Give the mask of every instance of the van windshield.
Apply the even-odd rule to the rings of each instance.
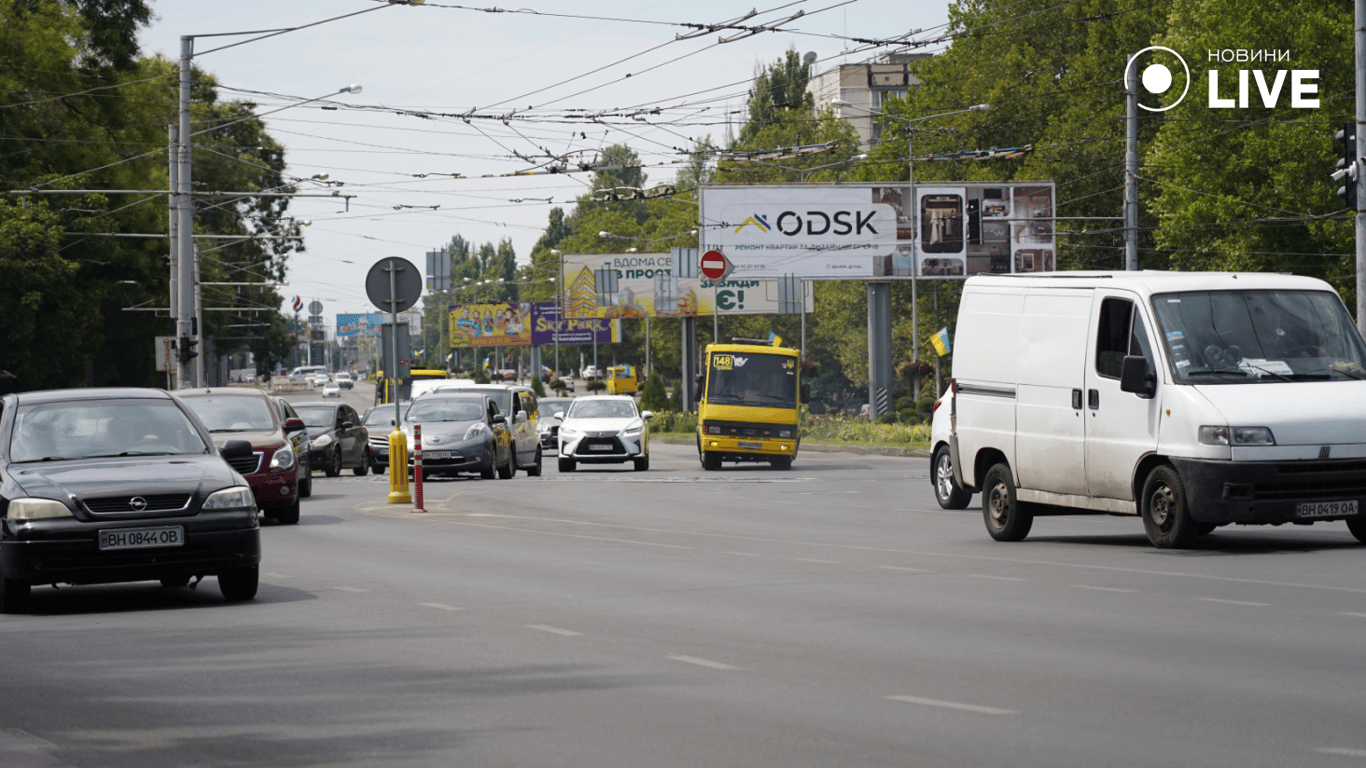
[[[1273,383],[1291,381],[1366,379],[1366,347],[1339,297],[1329,291],[1217,291],[1156,294],[1152,301],[1176,382],[1208,384]]]

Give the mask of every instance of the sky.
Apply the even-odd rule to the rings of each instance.
[[[740,5],[709,0],[691,2],[523,0],[509,10],[476,0],[470,6],[432,0],[421,6],[390,5],[377,0],[155,0],[156,20],[140,36],[144,53],[178,60],[181,35],[194,36],[195,64],[218,79],[221,98],[253,100],[274,138],[286,147],[287,173],[304,192],[324,196],[294,198],[289,212],[305,226],[305,251],[291,255],[283,297],[322,302],[327,327],[335,329],[335,314],[376,312],[365,296],[365,275],[379,259],[399,255],[425,270],[425,252],[439,249],[457,234],[477,245],[509,239],[524,264],[555,206],[569,210],[591,183],[591,172],[546,174],[553,157],[591,163],[596,149],[627,143],[641,158],[650,184],[670,181],[695,141],[709,135],[717,145],[744,121],[745,96],[757,69],[776,61],[789,48],[816,54],[816,73],[901,49],[852,40],[889,40],[923,29],[910,40],[937,38],[947,20],[949,0],[774,0],[768,5]],[[735,21],[753,8],[758,13],[738,24],[777,28],[753,34],[696,27]],[[301,27],[281,35],[221,35]],[[352,84],[363,86],[360,93],[339,93]],[[915,48],[919,51],[943,50],[941,44]]]

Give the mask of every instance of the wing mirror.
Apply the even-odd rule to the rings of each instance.
[[[221,456],[225,459],[229,460],[237,458],[242,458],[250,456],[253,452],[251,443],[244,440],[228,440],[219,451]],[[302,426],[301,420],[295,419],[290,419],[293,421],[299,421]]]
[[[295,417],[285,419],[283,427],[286,434],[290,434],[304,430],[306,427],[305,423],[299,418]]]
[[[1144,357],[1131,355],[1123,358],[1121,369],[1120,385],[1121,391],[1133,393],[1144,399],[1154,398],[1156,387],[1156,374],[1148,370],[1147,361]]]

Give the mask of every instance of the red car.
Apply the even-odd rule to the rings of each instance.
[[[297,524],[300,515],[299,456],[291,437],[305,429],[304,421],[296,418],[282,419],[263,391],[252,388],[203,388],[174,392],[204,424],[219,447],[232,440],[245,440],[252,444],[252,454],[228,461],[247,481],[251,488],[257,505],[265,516],[283,524]]]

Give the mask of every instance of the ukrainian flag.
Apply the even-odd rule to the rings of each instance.
[[[768,338],[771,346],[778,347],[782,346],[784,340],[771,331]]]
[[[938,332],[931,336],[930,341],[939,356],[945,356],[949,354],[951,350],[949,335],[947,327],[943,327]]]

